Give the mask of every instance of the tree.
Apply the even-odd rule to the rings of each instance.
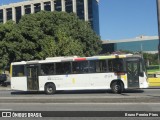
[[[15,61],[29,60],[40,59],[45,59],[46,57],[63,56],[69,56],[73,55],[84,56],[90,56],[98,54],[101,50],[101,44],[100,37],[96,35],[96,34],[91,28],[89,24],[89,23],[79,19],[76,15],[72,13],[58,12],[53,12],[41,11],[41,12],[33,14],[28,15],[24,15],[18,24],[13,23],[15,22],[10,21],[5,24],[0,24],[0,48],[1,46],[0,55],[0,66],[1,68]]]
[[[101,43],[100,39],[94,32],[91,28],[90,25],[82,20],[78,19],[78,18],[75,14],[71,13],[59,12],[49,12],[43,11],[38,13],[24,16],[18,25],[21,30],[22,34],[25,38],[28,41],[34,44],[35,45],[31,50],[33,55],[35,59],[41,59],[45,58],[49,56],[57,56],[76,55],[89,56],[94,55],[99,53],[101,49]],[[51,53],[48,52],[48,50],[44,53],[42,52],[44,49],[42,44],[46,42],[49,38],[52,42],[52,46],[50,50],[49,50]],[[35,49],[35,51],[32,50],[33,49]]]
[[[144,58],[147,64],[145,65],[158,65],[159,64],[158,61],[158,53],[154,54],[147,53],[143,53]]]
[[[9,21],[5,24],[0,24],[0,49],[1,47],[0,52],[0,68],[3,68],[13,61],[21,59],[21,51],[20,51],[22,43],[24,42],[21,35],[19,30],[17,28],[16,24],[14,22],[10,21]]]

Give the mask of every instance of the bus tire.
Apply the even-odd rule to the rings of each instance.
[[[117,94],[121,94],[124,89],[123,88],[123,84],[120,82],[113,82],[111,86],[112,92]]]
[[[55,94],[56,90],[56,88],[54,84],[53,83],[49,83],[45,85],[45,92],[46,94],[50,94],[51,96],[51,94]]]

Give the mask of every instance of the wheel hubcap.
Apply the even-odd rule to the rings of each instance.
[[[118,91],[119,89],[119,85],[115,85],[115,90]]]
[[[46,90],[50,93],[54,90],[52,89],[54,88],[50,87]]]

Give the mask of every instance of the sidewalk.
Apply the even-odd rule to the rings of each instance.
[[[9,84],[6,88],[5,86],[0,86],[0,90],[11,90],[10,86],[11,87]]]
[[[152,86],[148,88],[145,89],[160,89],[160,86]]]

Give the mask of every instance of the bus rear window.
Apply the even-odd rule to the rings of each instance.
[[[15,77],[20,77],[24,76],[24,65],[13,65],[12,68],[13,68],[12,72],[12,76]]]

